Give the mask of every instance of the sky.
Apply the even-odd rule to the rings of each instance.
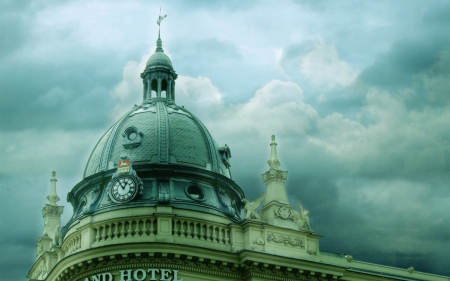
[[[201,119],[220,146],[227,144],[232,150],[231,166],[233,178],[242,188],[249,199],[258,198],[265,188],[260,175],[268,169],[270,135],[276,135],[280,168],[289,172],[286,187],[290,201],[295,206],[298,199],[310,212],[310,222],[315,233],[323,236],[320,242],[320,250],[351,255],[357,260],[404,268],[412,266],[418,271],[450,276],[450,128],[450,1],[329,1],[323,0],[287,1],[100,1],[24,1],[0,0],[0,151],[6,164],[0,171],[1,218],[0,223],[0,280],[24,280],[35,259],[37,240],[43,229],[42,209],[50,189],[51,171],[56,170],[58,193],[65,208],[62,220],[64,225],[73,213],[65,195],[81,180],[89,154],[105,131],[129,109],[142,102],[142,82],[139,76],[149,56],[154,52],[158,31],[157,20],[160,7],[167,18],[160,24],[163,46],[179,76],[176,82],[176,103],[184,106]]]

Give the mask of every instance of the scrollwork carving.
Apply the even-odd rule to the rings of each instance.
[[[267,241],[270,242],[272,242],[278,244],[282,244],[286,246],[298,247],[302,248],[306,247],[304,246],[305,242],[304,239],[291,237],[286,235],[281,235],[277,234],[269,233],[267,237]]]

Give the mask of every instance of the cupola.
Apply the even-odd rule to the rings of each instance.
[[[149,100],[155,101],[156,100],[168,100],[175,101],[175,81],[178,76],[174,70],[170,59],[164,52],[162,45],[162,41],[160,37],[160,32],[159,30],[156,49],[153,55],[148,59],[145,70],[141,73],[141,77],[143,80],[143,101],[144,103]]]

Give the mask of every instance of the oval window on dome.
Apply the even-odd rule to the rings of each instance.
[[[123,147],[127,149],[131,149],[140,146],[142,141],[143,133],[139,131],[136,127],[132,126],[126,129],[122,134],[122,135],[124,139]]]
[[[193,199],[197,200],[201,200],[204,199],[204,194],[203,190],[199,187],[195,185],[191,185],[187,187],[186,191],[187,195]]]
[[[137,138],[137,132],[135,131],[130,131],[128,134],[128,140],[133,141]]]

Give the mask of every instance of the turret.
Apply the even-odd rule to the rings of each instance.
[[[52,173],[50,192],[48,196],[46,197],[50,204],[46,204],[42,210],[42,215],[44,219],[44,225],[43,232],[42,236],[38,239],[37,248],[37,258],[53,246],[59,246],[61,242],[60,239],[61,219],[60,219],[63,212],[64,206],[58,206],[56,202],[60,200],[56,192],[56,184],[57,180],[55,170]]]

